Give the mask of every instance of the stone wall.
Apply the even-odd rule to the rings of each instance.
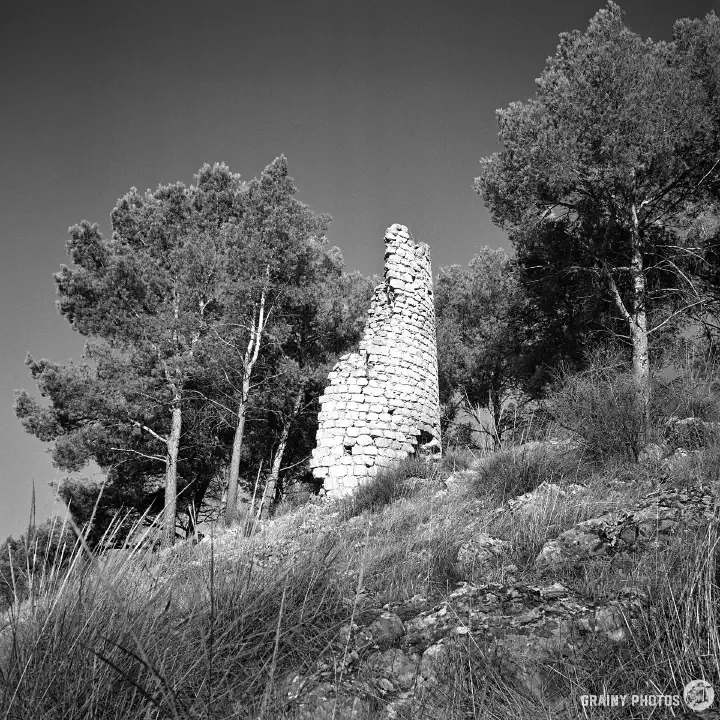
[[[320,400],[319,427],[311,464],[315,477],[323,480],[326,493],[330,496],[340,496],[347,493],[381,468],[419,451],[436,453],[440,451],[440,415],[438,390],[436,337],[431,268],[428,245],[413,242],[406,227],[395,223],[386,232],[384,282],[375,288],[365,332],[358,352],[343,356],[329,375],[329,384]]]

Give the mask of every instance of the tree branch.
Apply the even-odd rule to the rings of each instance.
[[[133,449],[116,447],[111,447],[110,450],[122,452],[127,452],[132,453],[151,460],[156,460],[161,462],[167,465],[167,459],[159,456],[150,455],[137,451]]]
[[[309,455],[290,465],[280,468],[279,472],[281,472],[290,469],[307,461],[311,456],[312,455]]]
[[[150,428],[136,420],[130,419],[130,422],[137,427],[144,430],[157,439],[167,445],[169,441],[154,431]]]
[[[674,312],[663,321],[653,328],[647,331],[648,336],[663,326],[668,322],[674,317],[683,312],[691,308],[706,302],[706,299],[701,299],[693,303],[692,303]]]
[[[604,268],[604,272],[609,289],[612,297],[623,318],[626,322],[631,323],[632,319],[630,314],[623,302],[615,282],[611,274],[606,267]]]

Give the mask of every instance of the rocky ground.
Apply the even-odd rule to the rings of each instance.
[[[660,591],[676,574],[691,577],[678,600],[678,617],[696,612],[695,595],[705,593],[716,604],[715,567],[692,569],[696,544],[706,534],[711,548],[716,534],[718,491],[702,449],[646,448],[640,463],[603,471],[600,476],[581,470],[575,448],[562,443],[534,444],[476,461],[464,470],[403,479],[398,497],[370,508],[349,503],[315,501],[247,528],[218,529],[195,546],[185,544],[125,567],[119,592],[143,597],[167,597],[162,616],[176,628],[207,613],[213,602],[208,568],[214,568],[216,593],[221,593],[222,572],[232,572],[242,587],[272,585],[284,593],[282,578],[300,568],[324,576],[328,586],[341,596],[340,622],[322,625],[323,641],[296,666],[281,663],[272,683],[272,709],[265,717],[323,720],[502,718],[718,718],[717,703],[703,713],[693,713],[686,706],[626,709],[581,707],[579,696],[589,688],[602,692],[622,692],[624,662],[632,692],[659,694],[682,685],[687,668],[711,667],[713,660],[658,674],[651,664],[672,662],[660,653],[646,658],[648,635],[665,626],[653,619]],[[526,472],[530,491],[493,497],[501,477],[513,477]],[[275,635],[276,610],[267,610],[266,643]],[[311,558],[319,547],[334,548],[324,567]],[[683,644],[682,632],[693,633],[706,619],[692,617],[675,642]],[[705,639],[694,639],[676,653],[695,653]],[[249,701],[238,688],[237,716]],[[267,659],[258,665],[258,677],[268,676]],[[667,679],[661,687],[651,681],[660,674]]]
[[[616,645],[627,644],[640,617],[646,617],[652,605],[646,583],[654,559],[685,533],[712,525],[716,519],[716,496],[712,487],[698,483],[673,484],[674,474],[692,455],[687,451],[666,453],[648,450],[640,478],[624,477],[609,483],[626,504],[611,511],[601,502],[598,513],[545,540],[531,561],[533,582],[517,567],[512,538],[493,535],[488,529],[526,522],[548,507],[583,502],[590,490],[580,482],[544,482],[533,491],[510,499],[488,514],[487,505],[467,498],[464,525],[454,552],[455,574],[462,579],[442,593],[419,593],[404,601],[382,602],[383,596],[361,589],[353,600],[353,621],[344,625],[312,667],[286,673],[279,685],[286,711],[298,719],[385,718],[442,718],[455,657],[462,656],[497,674],[521,697],[542,696],[548,718],[603,717],[599,714],[583,714],[571,692],[566,670],[589,653],[612,654]],[[302,537],[328,531],[328,511],[317,507],[264,524],[255,540],[259,563],[265,566],[277,564],[303,547]],[[450,495],[462,498],[478,473],[478,464],[450,475],[433,491],[432,500],[443,503]],[[612,582],[603,594],[579,592],[573,579],[588,573]],[[653,717],[695,717],[686,709],[657,709]],[[364,515],[350,519],[345,525],[358,527],[369,520]],[[697,717],[719,717],[710,710]],[[422,546],[414,554],[428,553]],[[414,537],[423,537],[419,526]]]
[[[531,586],[514,580],[515,565],[503,565],[503,551],[508,542],[483,533],[461,545],[456,562],[478,574],[490,561],[508,571],[506,583],[463,582],[440,602],[429,606],[426,598],[417,597],[408,602],[377,607],[363,606],[363,622],[344,627],[329,652],[312,673],[293,675],[285,679],[288,702],[297,709],[299,718],[367,718],[373,703],[367,698],[382,698],[383,710],[377,717],[395,718],[417,716],[419,709],[436,703],[448,656],[462,647],[495,660],[504,671],[530,692],[544,692],[554,710],[575,716],[563,695],[563,683],[557,683],[553,667],[559,658],[574,659],[602,640],[604,645],[626,640],[627,632],[645,599],[640,591],[627,587],[618,598],[600,603],[590,602],[560,582]],[[545,544],[535,560],[537,565],[553,567],[565,564],[604,563],[622,573],[643,554],[671,542],[681,526],[704,524],[714,516],[715,497],[708,489],[657,489],[631,507],[584,521]],[[503,512],[525,512],[549,493],[562,494],[579,490],[546,485],[508,504]]]

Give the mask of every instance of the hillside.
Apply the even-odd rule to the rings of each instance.
[[[219,528],[195,545],[186,544],[158,553],[145,548],[99,555],[90,563],[78,547],[68,576],[48,576],[34,603],[12,611],[2,631],[0,711],[6,718],[435,718],[714,717],[712,710],[692,715],[683,699],[683,687],[692,679],[707,679],[718,689],[717,593],[715,557],[719,454],[714,442],[693,449],[651,445],[637,463],[592,463],[578,442],[532,442],[485,455],[450,451],[440,464],[408,461],[377,477],[352,497],[334,501],[314,499],[299,507],[282,506],[274,518],[248,527]]]

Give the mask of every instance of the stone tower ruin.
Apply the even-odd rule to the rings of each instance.
[[[386,233],[384,282],[375,288],[364,335],[358,352],[342,356],[329,375],[329,384],[320,399],[319,428],[311,461],[314,477],[323,480],[326,494],[332,497],[344,495],[394,461],[420,452],[435,453],[440,451],[440,416],[437,369],[436,333],[433,299],[431,266],[428,245],[414,243],[405,225],[393,224]]]

